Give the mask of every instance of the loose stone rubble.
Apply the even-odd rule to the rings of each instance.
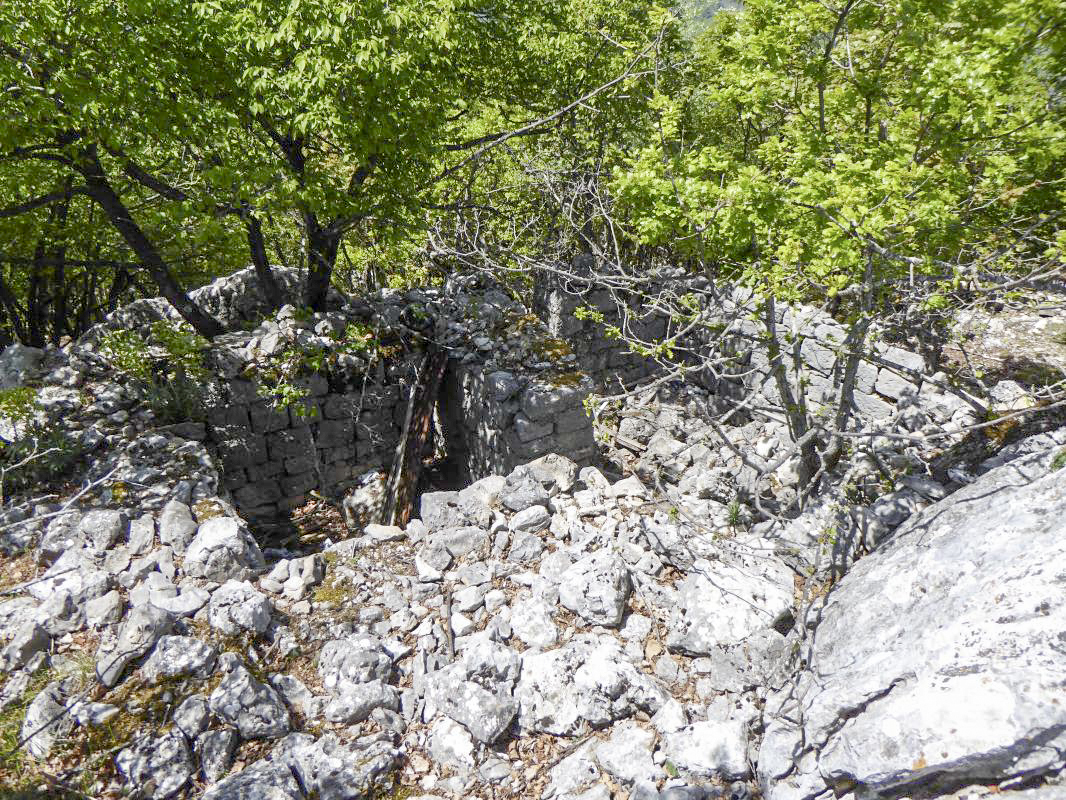
[[[898,478],[891,490],[857,497],[879,469],[858,457],[840,466],[840,484],[791,521],[769,517],[763,509],[785,503],[796,480],[786,463],[770,488],[755,487],[741,458],[716,440],[707,411],[717,400],[707,388],[663,386],[644,404],[600,425],[602,451],[536,452],[492,474],[495,423],[460,444],[473,479],[463,489],[422,493],[415,518],[401,528],[366,523],[350,502],[352,531],[314,546],[265,540],[241,516],[210,424],[156,427],[150,411],[108,377],[89,344],[32,358],[14,352],[2,380],[42,376],[42,396],[87,451],[84,490],[58,501],[3,511],[2,548],[35,571],[0,597],[0,712],[27,696],[19,730],[29,757],[47,763],[72,741],[115,735],[82,783],[92,797],[210,798],[543,798],[547,800],[646,800],[952,797],[978,799],[990,793],[1059,800],[1066,757],[1066,550],[1066,427],[1004,447],[991,458],[937,462],[946,449],[897,439],[899,431],[951,432],[978,412],[935,387],[879,385],[896,393],[890,415],[869,423],[880,438],[878,456]],[[495,396],[517,438],[551,422],[550,443],[566,436],[573,394],[545,392],[503,355],[485,357],[475,333],[453,376],[469,398]],[[730,429],[758,457],[768,458],[788,441],[783,423],[758,419]],[[242,299],[241,278],[216,287],[216,306],[238,317],[256,306]],[[381,295],[370,306],[405,310],[418,301]],[[487,294],[480,308],[507,309],[511,300]],[[150,320],[161,309],[144,303],[126,314]],[[304,323],[314,332],[329,316]]]

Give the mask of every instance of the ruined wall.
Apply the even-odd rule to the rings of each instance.
[[[623,326],[645,341],[661,341],[669,332],[669,321],[662,315],[645,310],[636,299],[621,312],[609,292],[588,282],[572,281],[565,284],[555,279],[542,282],[535,291],[535,310],[553,334],[567,340],[577,356],[580,368],[594,379],[598,390],[617,391],[658,373],[659,367],[651,360],[629,352],[628,344],[604,334],[606,326]],[[757,391],[771,406],[781,403],[763,339],[764,326],[750,318],[756,306],[749,290],[724,288],[715,314],[721,321],[720,328],[713,325],[687,340],[685,346],[698,354],[707,350],[710,337],[716,339],[715,346],[733,356],[729,376],[715,375],[708,370],[694,371],[692,378],[727,406]],[[812,409],[832,401],[843,377],[847,329],[816,308],[779,306],[775,317],[781,332],[789,331],[789,341],[799,342],[799,372],[790,367],[787,377],[794,391],[802,389]],[[928,375],[921,357],[900,347],[874,341],[859,367],[853,405],[859,419],[874,420],[890,416],[904,396],[942,391],[946,385],[941,376]],[[578,319],[573,312],[582,306],[604,314],[604,323]],[[699,281],[676,271],[664,273],[663,281]],[[960,413],[965,413],[966,402],[958,400]]]
[[[440,405],[450,462],[459,469],[464,480],[508,473],[515,467],[549,453],[566,455],[581,466],[593,463],[597,454],[592,427],[583,407],[584,398],[596,387],[591,377],[578,373],[557,376],[519,375],[505,371],[488,371],[480,364],[453,364],[445,376]]]
[[[389,465],[400,437],[406,405],[400,385],[332,386],[326,378],[315,375],[308,382],[310,393],[307,403],[280,410],[259,395],[254,383],[244,379],[229,382],[224,402],[208,410],[209,440],[215,445],[223,471],[223,482],[243,515],[251,519],[273,517],[303,505],[313,488],[329,496],[339,496],[367,471]]]
[[[562,284],[555,282],[545,282],[538,286],[534,295],[534,309],[552,335],[566,341],[576,356],[581,370],[589,375],[597,385],[611,391],[630,386],[655,373],[656,365],[649,359],[631,352],[627,346],[605,334],[605,325],[594,321],[577,319],[574,312],[582,307],[604,314],[607,324],[622,327],[644,341],[661,341],[667,330],[666,320],[661,316],[641,311],[636,305],[629,309],[631,315],[623,319],[610,292],[584,284]]]
[[[439,420],[443,429],[450,469],[464,479],[502,473],[551,451],[566,455],[583,464],[593,463],[596,453],[591,422],[582,403],[596,383],[576,367],[579,360],[522,306],[491,285],[454,285],[442,290],[383,291],[374,296],[344,303],[338,310],[301,319],[289,306],[249,332],[234,332],[215,340],[210,361],[219,378],[208,414],[208,437],[223,470],[223,483],[243,516],[253,520],[281,516],[305,503],[311,490],[339,497],[369,471],[390,468],[402,433],[411,386],[415,383],[429,340],[444,348],[449,357],[439,401]],[[315,368],[300,379],[308,398],[293,407],[278,409],[269,397],[269,375],[296,350],[314,355]],[[373,333],[373,353],[351,348],[351,326]]]

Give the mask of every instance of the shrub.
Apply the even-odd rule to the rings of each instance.
[[[188,421],[199,421],[205,418],[203,385],[209,376],[203,362],[203,354],[208,344],[206,340],[187,327],[160,320],[151,326],[149,342],[135,331],[123,330],[110,332],[101,338],[101,353],[121,373],[130,379],[137,394],[164,424]]]
[[[81,445],[64,430],[44,420],[35,390],[27,387],[0,390],[0,416],[6,423],[0,438],[0,503],[8,493],[20,491],[29,487],[50,482],[62,477],[81,454]]]

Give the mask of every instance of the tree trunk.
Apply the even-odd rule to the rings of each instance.
[[[797,385],[795,393],[789,383],[776,323],[774,300],[771,296],[766,298],[764,310],[764,325],[768,334],[768,354],[776,385],[790,430],[793,442],[803,440],[810,428],[801,374],[797,374]],[[813,478],[817,473],[819,464],[817,445],[813,439],[807,439],[800,447],[800,462],[798,480],[801,499],[805,494]],[[796,348],[800,348],[800,342],[796,341]]]
[[[27,330],[22,320],[21,311],[16,297],[1,274],[0,274],[0,301],[7,313],[15,337],[21,342],[25,344],[27,341]]]
[[[325,229],[320,225],[315,214],[310,212],[304,214],[304,221],[307,238],[307,248],[308,274],[306,288],[306,304],[312,311],[324,311],[332,274],[338,253],[340,241],[340,236]]]
[[[109,182],[93,149],[83,151],[84,160],[78,169],[85,178],[89,196],[100,206],[112,224],[135,254],[159,288],[163,295],[195,331],[206,338],[211,339],[225,332],[221,324],[209,316],[192,301],[176,280],[161,255],[134,220]]]
[[[834,423],[834,428],[831,440],[823,456],[823,460],[827,470],[832,470],[839,462],[844,452],[845,439],[843,435],[851,418],[858,370],[864,356],[866,337],[872,320],[868,314],[864,314],[850,327],[843,346],[846,354]]]
[[[72,183],[68,177],[66,186],[67,194],[58,207],[57,221],[63,233],[54,251],[53,284],[52,326],[51,337],[53,345],[60,346],[62,338],[68,327],[68,288],[66,284],[66,257],[67,251],[65,235],[72,197],[71,193]]]
[[[421,473],[423,459],[432,435],[432,424],[433,414],[448,358],[447,352],[435,345],[430,344],[410,394],[403,432],[386,488],[385,506],[382,513],[383,524],[404,526],[410,519]]]
[[[277,310],[284,302],[284,297],[269,264],[261,224],[257,217],[246,210],[244,218],[248,243],[254,268],[262,291],[269,305],[269,311]]]
[[[29,270],[27,293],[27,325],[28,339],[27,344],[32,347],[43,348],[45,344],[44,322],[46,314],[42,294],[44,263],[47,253],[45,241],[43,234],[37,241]]]

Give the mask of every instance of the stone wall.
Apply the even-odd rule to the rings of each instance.
[[[549,453],[564,454],[581,466],[593,464],[597,453],[591,424],[583,406],[584,399],[596,387],[593,379],[580,373],[549,378],[523,376],[504,371],[489,372],[477,364],[452,364],[445,377],[440,406],[450,462],[466,480],[510,472],[513,468]]]
[[[645,341],[661,341],[666,331],[666,321],[662,317],[640,312],[639,308],[633,307],[631,316],[623,320],[609,291],[585,286],[562,285],[558,283],[548,283],[537,287],[534,297],[534,309],[552,335],[566,341],[578,359],[581,370],[587,373],[599,387],[617,391],[652,375],[657,369],[653,361],[631,352],[620,340],[607,337],[604,324],[588,320],[577,319],[574,312],[581,306],[604,314],[607,324],[622,326],[634,335]]]
[[[337,498],[369,472],[389,469],[401,436],[411,387],[417,381],[427,342],[433,340],[449,354],[437,413],[454,477],[474,480],[514,468],[549,452],[563,453],[584,466],[597,458],[592,427],[582,403],[597,383],[576,368],[578,360],[520,305],[492,285],[454,285],[441,290],[383,291],[372,297],[342,302],[337,310],[301,319],[288,307],[250,331],[238,331],[216,339],[211,355],[212,369],[219,377],[208,413],[208,437],[222,467],[223,482],[243,517],[271,520],[305,504],[312,489]],[[316,369],[300,379],[308,397],[293,407],[278,409],[270,397],[270,387],[258,385],[250,378],[268,375],[295,350],[317,354]],[[375,355],[350,350],[350,326],[374,331]]]
[[[229,490],[242,515],[250,519],[271,518],[303,505],[313,488],[328,496],[339,496],[368,471],[389,465],[400,437],[406,404],[399,385],[333,386],[323,376],[315,375],[308,380],[309,397],[306,403],[280,410],[261,396],[252,381],[236,380],[229,382],[222,402],[208,410],[209,434],[222,466],[225,488]]]
[[[636,300],[620,311],[610,293],[589,283],[552,281],[540,285],[535,293],[535,309],[553,335],[566,339],[577,356],[580,369],[592,376],[599,390],[616,391],[656,374],[660,370],[653,360],[631,353],[627,344],[604,334],[606,326],[622,326],[645,341],[660,341],[670,332],[665,317],[645,311]],[[781,404],[762,336],[764,327],[751,318],[755,305],[749,290],[724,288],[714,315],[721,323],[698,335],[721,337],[715,346],[733,357],[729,376],[713,375],[707,370],[694,372],[694,380],[728,406],[755,392],[772,406]],[[801,386],[812,409],[833,401],[843,376],[847,330],[828,315],[812,307],[781,307],[777,308],[776,319],[780,332],[789,332],[789,341],[799,341],[799,370],[792,368],[790,355],[788,378],[794,392]],[[896,411],[896,404],[906,396],[947,390],[945,376],[928,375],[922,357],[897,346],[875,341],[859,366],[854,396],[854,411],[861,420],[883,419]],[[604,314],[604,323],[578,319],[573,312],[582,306]],[[697,354],[706,350],[709,344],[689,337],[684,346]],[[662,280],[692,280],[681,275],[666,274]],[[960,413],[966,413],[964,398],[958,401]]]

